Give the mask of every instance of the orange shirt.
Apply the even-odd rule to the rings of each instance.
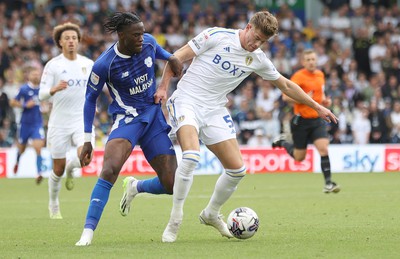
[[[324,92],[325,78],[323,72],[319,70],[316,70],[312,73],[304,68],[297,71],[291,78],[291,80],[300,86],[303,90],[305,92],[310,95],[311,98],[320,104],[323,100],[324,96]],[[319,117],[317,112],[313,109],[306,105],[302,104],[294,103],[294,113],[299,114],[304,118],[315,118]]]

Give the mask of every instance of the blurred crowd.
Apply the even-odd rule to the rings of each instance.
[[[43,68],[47,61],[60,53],[52,39],[53,26],[69,21],[79,24],[83,33],[79,53],[94,60],[116,40],[116,36],[105,33],[102,25],[105,18],[115,11],[134,11],[141,15],[147,32],[151,33],[160,45],[173,52],[203,30],[212,26],[243,29],[254,12],[265,9],[275,14],[280,23],[280,33],[261,47],[282,74],[289,78],[301,65],[299,56],[305,48],[314,48],[319,55],[318,66],[326,75],[325,91],[332,99],[332,111],[340,118],[339,123],[330,125],[329,132],[332,143],[400,143],[400,11],[395,1],[368,1],[354,0],[320,1],[324,8],[315,20],[300,18],[285,2],[273,10],[262,5],[263,1],[242,0],[238,1],[208,1],[211,5],[205,6],[200,1],[128,0],[7,0],[0,3],[0,147],[7,147],[15,145],[20,110],[9,107],[9,100],[15,97],[20,86],[26,81],[26,68],[35,67]],[[281,133],[290,134],[289,120],[292,116],[292,108],[282,101],[280,90],[256,75],[250,75],[228,98],[228,105],[235,123],[240,144],[252,146],[270,146],[273,139]],[[98,110],[95,121],[97,146],[103,146],[113,121],[107,111],[109,95],[105,90],[98,102]],[[52,103],[42,103],[42,111],[46,120]],[[161,76],[164,63],[157,63],[157,76]],[[175,90],[177,81],[175,80],[169,90]]]

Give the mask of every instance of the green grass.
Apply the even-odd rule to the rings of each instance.
[[[74,247],[75,242],[79,239],[84,222],[90,195],[97,178],[77,178],[75,189],[70,192],[63,188],[60,194],[60,201],[63,220],[49,220],[47,211],[48,197],[46,180],[40,186],[36,186],[33,179],[0,179],[0,258],[400,258],[400,173],[386,174],[334,174],[334,178],[343,188],[339,194],[322,194],[322,174],[310,174],[247,175],[236,192],[223,208],[222,212],[227,216],[232,209],[241,206],[248,206],[258,213],[260,220],[259,232],[249,240],[224,239],[212,228],[199,224],[198,215],[207,204],[218,176],[196,176],[190,193],[185,205],[184,221],[176,243],[168,244],[161,243],[161,236],[168,220],[172,201],[171,196],[161,196],[143,195],[136,198],[133,203],[133,210],[126,218],[120,215],[118,209],[119,201],[122,194],[122,176],[118,181],[112,192],[90,247]]]

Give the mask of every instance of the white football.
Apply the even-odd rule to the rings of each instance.
[[[259,225],[259,219],[255,211],[247,207],[240,207],[233,210],[229,215],[227,221],[227,225],[229,230],[234,237],[240,239],[247,239],[253,236],[257,232]]]

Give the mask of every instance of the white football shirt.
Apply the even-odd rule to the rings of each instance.
[[[190,41],[188,43],[196,55],[187,71],[178,84],[177,89],[171,97],[172,98],[180,96],[193,102],[200,106],[213,108],[218,107],[223,107],[228,101],[226,97],[228,93],[235,89],[244,79],[254,72],[266,80],[276,80],[280,77],[280,73],[276,69],[272,63],[261,49],[250,52],[242,48],[239,38],[239,30],[237,30],[214,27],[205,30]]]
[[[52,109],[49,120],[49,127],[62,128],[72,128],[82,124],[83,126],[83,108],[85,100],[86,85],[93,65],[93,61],[81,55],[78,55],[76,60],[68,60],[62,53],[49,61],[45,66],[41,80],[39,94],[40,100],[44,100],[49,99],[52,103]],[[68,87],[64,90],[56,92],[52,97],[50,94],[50,88],[58,84],[61,80],[68,81]]]

